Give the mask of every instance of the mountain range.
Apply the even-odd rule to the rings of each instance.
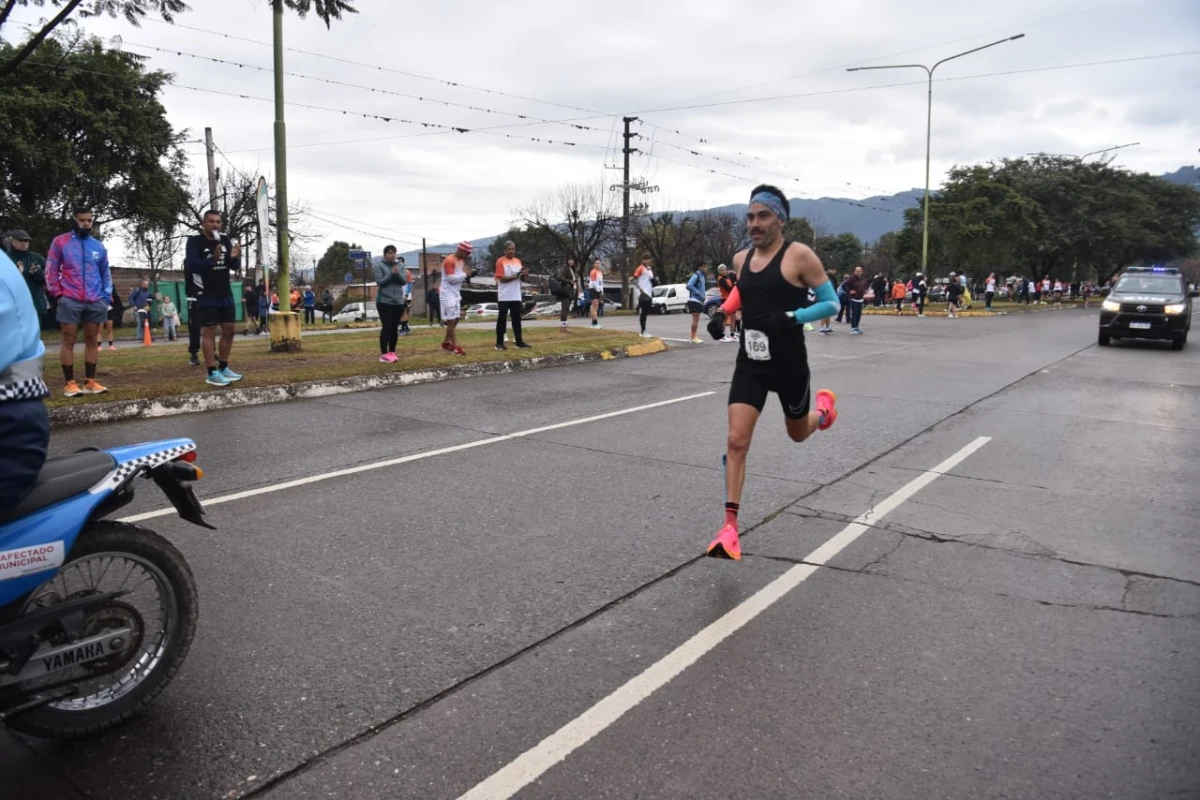
[[[899,230],[903,225],[903,211],[907,208],[920,205],[924,194],[923,189],[913,189],[890,195],[878,195],[862,198],[836,198],[828,197],[816,199],[798,198],[790,199],[792,217],[807,217],[819,234],[834,235],[845,232],[853,233],[866,243],[872,243],[885,233]],[[1173,172],[1160,176],[1170,182],[1200,188],[1200,167],[1185,166]],[[708,209],[697,209],[673,213],[728,212],[740,216],[746,213],[747,204],[734,204]],[[477,251],[484,251],[502,234],[470,240]],[[453,250],[457,242],[429,246],[431,252],[447,253]],[[407,263],[419,263],[419,250],[403,254]]]

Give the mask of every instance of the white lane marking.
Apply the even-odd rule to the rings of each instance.
[[[660,336],[659,338],[665,341],[679,342],[684,343],[691,343],[691,339],[674,338],[670,337]]]
[[[203,499],[202,503],[206,507],[271,493],[345,476],[376,470],[547,432],[649,410],[714,395],[713,390],[615,411],[490,437],[465,443],[412,454],[383,461],[360,465],[216,497]],[[122,518],[120,522],[138,522],[176,513],[175,509],[170,507]]]
[[[835,555],[853,542],[867,529],[939,477],[953,468],[990,441],[990,437],[979,437],[930,470],[924,472],[859,517],[805,558],[808,563],[796,565],[644,671],[620,687],[579,716],[461,796],[459,800],[502,800],[513,796],[604,730],[804,581]]]

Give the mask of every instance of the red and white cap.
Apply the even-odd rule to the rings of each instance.
[[[461,241],[457,247],[458,251],[463,253],[468,254],[472,253],[473,249],[473,245],[468,241]]]

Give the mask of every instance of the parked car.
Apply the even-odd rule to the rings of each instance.
[[[360,302],[346,304],[340,312],[332,317],[334,323],[342,323],[366,321],[378,321],[379,317],[375,302],[366,302],[364,310],[364,304]]]
[[[479,303],[471,305],[464,311],[464,317],[471,317],[491,315],[498,315],[499,311],[499,307],[497,302],[489,302],[487,303]]]
[[[660,314],[666,314],[675,311],[682,311],[686,310],[689,294],[686,284],[670,284],[657,286],[653,290],[651,298],[653,310]]]
[[[718,307],[723,303],[719,289],[714,287],[706,291],[705,300],[703,308],[704,313],[710,318]]]

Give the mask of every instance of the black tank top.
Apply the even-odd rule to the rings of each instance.
[[[786,240],[772,260],[760,272],[753,272],[750,267],[753,250],[748,251],[737,281],[744,320],[750,321],[759,313],[792,311],[810,304],[809,288],[794,286],[783,277],[781,267],[784,254],[793,242]],[[748,338],[754,335],[748,321],[740,343],[737,362],[739,368],[761,373],[807,373],[808,366],[803,326],[798,324],[790,330],[769,337],[769,360],[756,360],[749,357],[746,350]]]

